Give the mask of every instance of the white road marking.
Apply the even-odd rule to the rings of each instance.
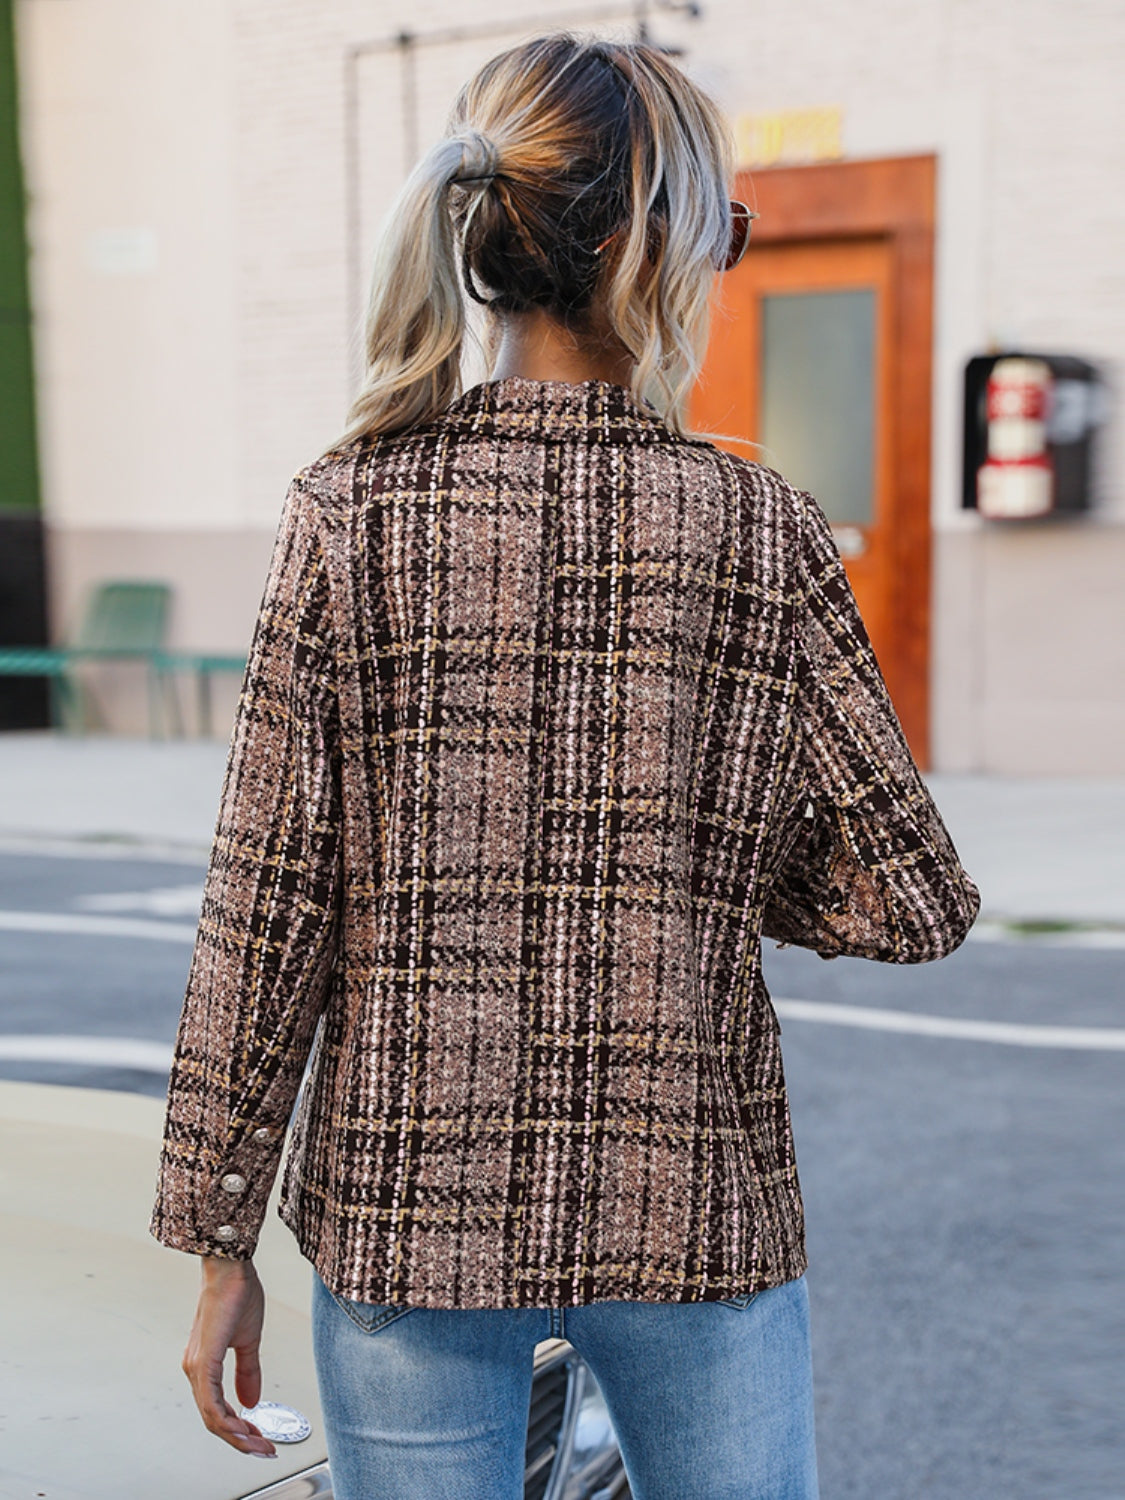
[[[773,1003],[778,1015],[787,1019],[859,1028],[1027,1047],[1108,1051],[1125,1051],[1125,1029],[992,1022],[795,999],[775,999]]]
[[[144,861],[207,867],[208,847],[114,838],[67,839],[49,835],[39,836],[6,833],[0,836],[0,854],[24,855],[84,860]]]
[[[188,943],[195,938],[195,925],[94,915],[0,910],[0,930],[69,933],[77,935],[144,938]],[[77,897],[78,903],[92,913],[123,911],[150,911],[155,916],[198,916],[202,887],[198,884],[169,887],[158,887],[146,892],[97,894]],[[1024,934],[995,923],[978,930],[980,924],[968,934],[971,941],[1008,943],[1014,946],[1098,949],[1125,949],[1125,932],[1115,929],[1092,929],[1046,933]]]
[[[83,910],[95,912],[117,912],[140,911],[159,917],[176,917],[181,916],[198,919],[203,893],[202,882],[177,886],[155,887],[144,891],[98,893],[80,896],[75,903]]]
[[[1125,1030],[1105,1028],[1074,1028],[987,1022],[780,998],[773,1003],[783,1018],[896,1032],[1030,1047],[1093,1050],[1125,1050]],[[61,1035],[0,1035],[0,1061],[36,1062],[123,1068],[165,1075],[169,1070],[174,1052],[170,1044],[134,1039]]]
[[[171,1065],[173,1050],[170,1044],[135,1039],[62,1035],[0,1035],[0,1061],[45,1062],[127,1068],[138,1071],[167,1074]]]
[[[150,939],[159,941],[191,943],[196,937],[196,926],[123,917],[9,910],[0,912],[0,931],[7,931]]]

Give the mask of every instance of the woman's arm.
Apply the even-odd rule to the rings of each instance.
[[[806,776],[793,842],[772,887],[763,922],[763,935],[814,949],[827,958],[847,954],[889,962],[910,963],[942,958],[962,943],[979,910],[979,892],[962,867],[943,821],[916,767],[886,689],[826,519],[814,501],[803,495],[804,523],[800,557],[801,590],[797,631],[798,710]]]
[[[256,1357],[264,1299],[251,1260],[280,1158],[288,1121],[327,994],[335,954],[340,886],[340,754],[331,599],[315,494],[308,476],[297,476],[287,497],[238,708],[192,964],[173,1060],[152,1232],[163,1244],[203,1256],[203,1286],[184,1366],[207,1427],[243,1451],[269,1452],[272,1448],[226,1405],[222,1391],[222,1362],[228,1345],[236,1351],[236,1393],[252,1405],[261,1386]]]

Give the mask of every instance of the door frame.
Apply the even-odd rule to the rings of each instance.
[[[894,406],[890,456],[899,520],[891,539],[891,576],[888,584],[889,646],[880,656],[880,664],[916,760],[924,768],[928,765],[930,732],[931,474],[934,249],[936,156],[918,156],[831,163],[737,173],[732,194],[759,210],[748,255],[753,256],[754,244],[878,237],[889,246],[891,258],[889,314]]]

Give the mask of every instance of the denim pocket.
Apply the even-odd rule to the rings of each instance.
[[[326,1287],[333,1300],[343,1313],[364,1333],[373,1334],[414,1310],[412,1307],[363,1303],[337,1294]]]
[[[759,1291],[728,1298],[719,1299],[722,1305],[738,1310],[743,1310],[749,1307],[751,1303],[760,1295]]]

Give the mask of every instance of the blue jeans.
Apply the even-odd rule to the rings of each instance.
[[[634,1500],[817,1500],[807,1288],[803,1278],[733,1302],[663,1304],[609,1301],[561,1309],[470,1310],[380,1307],[337,1298],[315,1277],[313,1299],[314,1349],[336,1500],[520,1500],[535,1345],[549,1336],[564,1336],[584,1358],[599,1382],[617,1433]]]

